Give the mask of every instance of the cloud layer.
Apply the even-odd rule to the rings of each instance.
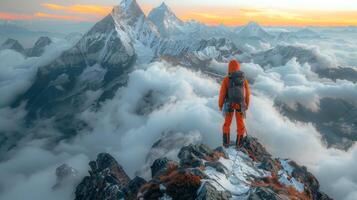
[[[137,174],[148,177],[147,169],[156,157],[167,156],[174,159],[181,146],[190,143],[205,143],[214,148],[221,144],[221,126],[224,120],[217,108],[219,83],[204,74],[181,67],[174,67],[167,63],[158,62],[138,67],[129,77],[128,85],[118,90],[114,98],[103,102],[100,108],[91,108],[76,116],[87,123],[88,127],[73,139],[55,144],[51,140],[59,134],[53,127],[52,119],[42,121],[30,130],[26,129],[23,119],[26,113],[22,106],[14,110],[6,106],[18,94],[24,91],[31,83],[38,67],[49,62],[69,45],[49,48],[41,58],[25,58],[14,51],[0,51],[0,59],[4,61],[0,66],[3,70],[0,76],[0,94],[5,101],[0,102],[0,131],[9,134],[19,131],[22,135],[15,151],[11,151],[0,164],[0,199],[72,199],[75,186],[87,172],[89,160],[93,160],[98,152],[109,152],[122,164],[130,176]],[[313,125],[294,122],[283,116],[274,105],[274,101],[278,100],[295,109],[298,103],[313,111],[318,111],[321,98],[340,98],[356,105],[357,93],[356,83],[339,80],[335,82],[320,78],[313,72],[308,64],[301,65],[293,58],[286,65],[264,70],[261,66],[251,63],[243,63],[242,68],[251,82],[252,93],[251,104],[246,121],[249,134],[258,137],[273,155],[292,159],[308,167],[318,178],[321,184],[322,190],[336,199],[349,200],[357,199],[357,174],[354,168],[357,163],[357,145],[352,146],[347,152],[334,149],[327,149],[323,143],[320,134]],[[56,190],[51,189],[56,182],[55,169],[65,162],[79,171],[80,175],[76,180]],[[353,55],[346,55],[347,50],[340,47],[333,51],[321,51],[339,64],[343,63],[338,53],[345,55],[345,63],[354,64]],[[226,75],[227,64],[214,62],[209,68]],[[321,43],[321,50],[333,43]],[[353,43],[349,42],[351,49],[355,48]],[[152,145],[161,139],[153,149]]]
[[[45,65],[49,63],[55,58],[59,56],[63,51],[71,47],[72,44],[63,40],[59,40],[45,48],[45,53],[40,57],[25,57],[21,54],[12,50],[1,50],[0,53],[0,67],[1,71],[0,76],[0,96],[1,94],[0,108],[7,106],[18,95],[24,92],[31,85],[36,74],[38,68]]]
[[[91,109],[84,112],[78,116],[89,124],[89,129],[85,130],[72,141],[63,141],[49,151],[47,139],[27,140],[19,151],[13,152],[10,159],[0,164],[0,182],[1,194],[0,199],[23,199],[26,193],[26,198],[38,198],[48,197],[62,199],[71,199],[71,193],[77,182],[55,191],[51,188],[55,183],[54,169],[65,162],[80,171],[82,177],[86,173],[88,161],[94,158],[97,153],[106,151],[113,154],[124,167],[127,172],[132,176],[140,169],[141,175],[150,176],[142,171],[146,169],[156,157],[165,155],[174,158],[181,145],[166,147],[173,140],[182,144],[203,142],[215,147],[221,144],[221,126],[223,119],[217,108],[217,92],[220,86],[215,81],[202,74],[193,72],[182,67],[172,67],[167,63],[153,63],[130,74],[128,86],[120,89],[112,100],[107,100],[98,111]],[[320,135],[311,124],[302,124],[293,122],[282,116],[274,106],[273,98],[268,95],[268,90],[278,97],[290,90],[292,80],[296,83],[303,84],[313,88],[315,84],[307,84],[308,75],[314,77],[307,66],[300,66],[297,71],[294,66],[298,65],[295,61],[291,61],[285,68],[264,72],[255,64],[245,64],[241,67],[247,73],[249,77],[254,78],[252,102],[247,118],[248,133],[258,138],[276,156],[292,159],[307,166],[319,178],[323,190],[337,199],[352,199],[356,198],[357,173],[352,169],[357,161],[357,147],[353,146],[348,152],[332,149],[328,149],[322,144]],[[151,146],[162,137],[164,142],[150,151]],[[293,73],[300,78],[285,78]],[[262,82],[273,82],[262,87]],[[20,192],[18,191],[31,191],[31,193]],[[343,83],[339,89],[344,90]],[[47,127],[46,131],[52,131]]]

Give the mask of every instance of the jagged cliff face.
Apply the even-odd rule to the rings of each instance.
[[[32,57],[38,57],[42,55],[45,51],[46,46],[52,44],[52,40],[48,37],[40,37],[36,42],[33,48],[29,49],[27,53],[27,56]]]
[[[170,37],[174,35],[181,34],[182,34],[182,27],[184,24],[184,22],[180,20],[170,8],[164,3],[163,2],[160,6],[152,10],[148,15],[148,19],[152,21],[158,28],[158,29],[161,35],[165,37]]]
[[[29,112],[28,117],[30,120],[58,115],[61,118],[70,116],[95,102],[88,102],[87,106],[79,102],[85,101],[85,96],[87,91],[96,91],[101,88],[105,90],[122,85],[125,81],[125,76],[130,69],[135,57],[134,53],[127,50],[116,31],[115,22],[111,14],[98,23],[71,49],[62,53],[62,55],[50,64],[39,69],[35,82],[28,91],[19,98],[17,104],[23,101],[27,101],[26,107]]]
[[[170,160],[166,158],[160,158],[154,161],[151,166],[152,179],[147,181],[139,177],[130,180],[120,165],[108,154],[103,153],[98,155],[97,160],[90,162],[90,176],[85,177],[76,189],[76,200],[88,200],[101,199],[105,200],[126,199],[161,199],[184,200],[194,199],[199,200],[250,199],[248,200],[271,199],[298,199],[329,200],[330,198],[319,190],[319,183],[316,178],[303,167],[300,166],[293,161],[273,158],[255,138],[247,137],[243,139],[241,147],[238,150],[233,147],[227,149],[220,147],[214,150],[204,145],[191,145],[183,147],[178,154],[179,161]]]

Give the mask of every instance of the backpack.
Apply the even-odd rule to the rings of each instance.
[[[229,76],[229,85],[227,94],[227,98],[228,102],[232,104],[232,103],[239,104],[243,109],[245,106],[245,95],[246,97],[245,90],[245,86],[244,88],[245,80],[246,80],[245,77],[244,72],[240,71],[238,71],[231,73]]]

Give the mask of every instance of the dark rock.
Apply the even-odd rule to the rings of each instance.
[[[202,159],[204,159],[209,160],[214,158],[214,153],[210,148],[205,145],[201,145],[203,144],[199,145],[191,145],[183,147],[180,151],[178,155],[178,156],[180,160],[180,164],[184,166],[198,167],[203,165]]]
[[[160,198],[163,197],[164,193],[160,188],[160,185],[158,184],[151,184],[153,183],[149,184],[141,197],[146,200],[146,199],[151,200],[152,198],[152,200],[156,199],[155,200]]]
[[[128,185],[124,190],[126,198],[124,199],[137,199],[137,195],[141,187],[147,183],[148,182],[144,179],[140,177],[136,176],[135,178],[130,181]]]
[[[52,187],[55,189],[59,188],[62,185],[66,182],[74,180],[78,177],[79,173],[77,170],[71,167],[66,164],[64,164],[56,168],[56,176],[57,180],[55,185]]]
[[[276,160],[272,158],[271,154],[267,152],[267,151],[264,146],[259,143],[257,139],[250,136],[249,136],[242,138],[241,145],[240,150],[241,150],[251,157],[254,161],[262,163],[258,166],[262,169],[274,172],[278,172],[280,166]]]
[[[26,54],[30,57],[37,57],[41,56],[44,52],[45,51],[45,47],[51,44],[52,42],[52,40],[48,37],[40,37],[36,42],[33,48],[29,49],[28,54]]]
[[[311,197],[312,195],[312,199],[316,200],[325,199],[330,199],[327,195],[323,193],[319,190],[320,186],[318,181],[314,175],[307,171],[307,168],[303,166],[299,166],[296,162],[292,161],[289,162],[289,163],[294,169],[292,172],[292,177],[304,183],[305,185],[305,190]]]
[[[209,182],[207,181],[203,183],[198,191],[197,197],[196,200],[228,200],[233,196],[227,191],[219,191]]]
[[[102,171],[109,170],[109,173],[115,177],[120,183],[122,187],[127,186],[130,181],[130,179],[124,170],[110,154],[106,153],[102,153],[98,155],[96,162],[98,167],[98,171],[100,172]]]
[[[91,171],[89,171],[90,176],[86,176],[82,181],[77,187],[75,193],[75,200],[99,200],[97,199],[106,200],[116,200],[124,197],[125,195],[123,191],[129,184],[130,180],[126,173],[125,173],[123,169],[112,156],[106,153],[102,153],[97,156],[96,161],[91,161],[90,163]]]
[[[166,170],[167,169],[167,165],[169,161],[165,156],[164,158],[160,158],[154,161],[155,162],[151,165],[151,169],[152,177],[153,177],[159,172],[163,170]]]
[[[277,193],[272,190],[272,189],[264,187],[259,187],[253,190],[255,191],[253,192],[249,195],[248,200],[289,200],[289,198],[284,198],[280,197]]]
[[[0,50],[3,50],[8,49],[13,50],[24,55],[25,55],[25,49],[23,47],[17,40],[9,38],[10,39],[8,39],[0,46]]]

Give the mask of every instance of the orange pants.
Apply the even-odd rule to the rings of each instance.
[[[232,122],[233,116],[233,115],[235,112],[237,127],[237,136],[242,137],[246,131],[244,122],[244,118],[243,114],[236,111],[231,112],[227,112],[225,117],[225,121],[223,127],[223,133],[225,134],[229,134],[230,132],[230,127]]]

